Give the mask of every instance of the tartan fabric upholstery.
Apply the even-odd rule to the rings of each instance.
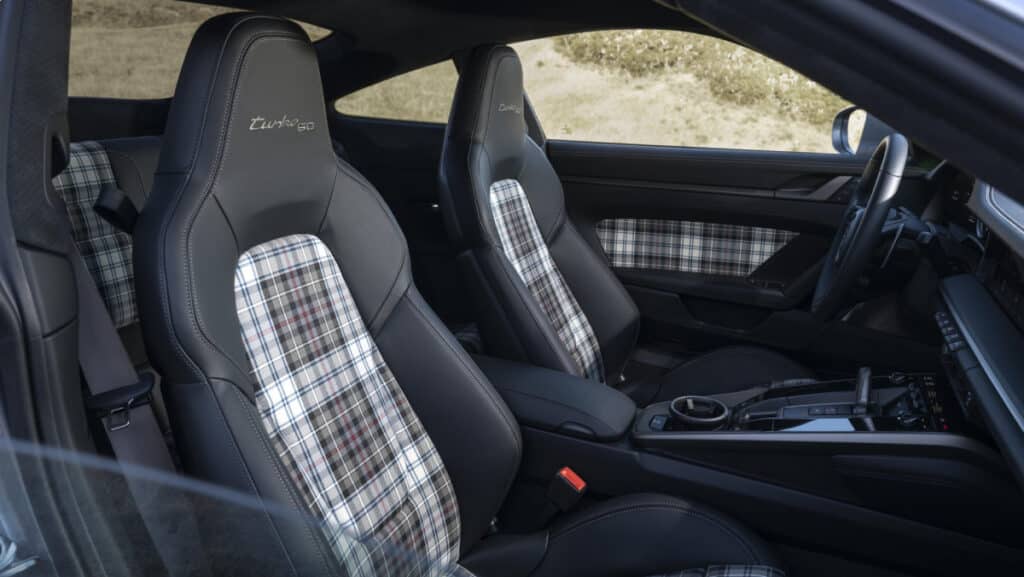
[[[327,539],[349,576],[414,574],[424,559],[448,572],[457,561],[461,525],[454,490],[438,453],[367,330],[337,264],[328,248],[314,235],[292,235],[256,246],[241,256],[235,273],[235,297],[242,335],[257,389],[256,402],[264,427],[310,510],[323,521]],[[412,555],[395,554],[395,547]]]
[[[785,572],[768,566],[756,565],[714,565],[701,569],[691,569],[676,573],[672,573],[656,577],[785,577]]]
[[[547,316],[560,340],[576,363],[581,376],[600,382],[604,382],[604,369],[598,341],[593,329],[552,258],[536,222],[530,203],[519,182],[514,179],[505,179],[491,184],[489,191],[490,210],[497,230],[502,251]]]
[[[104,188],[117,186],[107,153],[100,143],[88,141],[71,144],[69,164],[61,174],[54,178],[54,187],[64,202],[70,219],[73,238],[80,253],[99,290],[108,311],[116,327],[121,328],[138,322],[132,259],[132,240],[130,236],[114,227],[94,211],[94,205]]]
[[[715,275],[744,277],[751,273],[797,235],[793,232],[768,228],[685,221],[628,218],[603,220],[596,226],[596,233],[613,268],[664,270]]]

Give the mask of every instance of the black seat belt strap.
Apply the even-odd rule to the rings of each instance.
[[[172,474],[176,472],[170,451],[150,403],[154,381],[151,375],[139,375],[108,313],[98,289],[76,247],[72,256],[78,296],[78,324],[79,362],[90,394],[85,404],[100,418],[118,463],[145,467]],[[172,577],[208,574],[190,501],[178,488],[126,472],[124,477],[140,514],[168,572]]]
[[[94,282],[77,250],[74,261],[78,300],[79,362],[90,393],[86,406],[99,414],[118,461],[170,472],[176,471],[169,450],[150,404],[153,381],[150,375],[140,377],[121,341]]]

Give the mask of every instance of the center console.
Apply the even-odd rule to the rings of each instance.
[[[876,432],[883,431],[916,432],[947,432],[960,430],[962,426],[959,407],[935,374],[902,374],[872,375],[870,369],[862,368],[856,378],[823,381],[807,380],[784,381],[733,393],[710,396],[687,396],[649,406],[639,413],[634,429],[637,435],[646,436],[669,432],[696,431]]]
[[[966,560],[981,556],[1011,565],[1024,561],[1024,503],[993,443],[966,416],[945,374],[873,373],[866,369],[841,380],[785,380],[727,394],[683,397],[639,408],[617,388],[556,371],[488,357],[474,357],[520,423],[523,437],[522,477],[503,519],[509,528],[530,529],[514,520],[517,515],[540,509],[553,474],[567,465],[585,479],[592,494],[609,496],[641,492],[659,492],[695,499],[748,518],[770,520],[757,528],[780,539],[812,543],[840,543],[857,534],[857,545],[899,563],[911,556],[933,555],[949,568],[970,569]]]

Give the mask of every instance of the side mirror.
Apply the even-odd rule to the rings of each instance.
[[[841,154],[848,154],[853,155],[858,153],[868,117],[867,113],[854,105],[841,110],[835,117],[832,126],[832,144],[834,149]]]

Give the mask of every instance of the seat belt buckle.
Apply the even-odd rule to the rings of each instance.
[[[587,489],[587,483],[574,471],[569,467],[563,467],[557,471],[548,488],[547,497],[560,511],[566,512],[574,508],[585,494]]]
[[[85,401],[86,408],[100,419],[109,432],[117,431],[128,427],[131,423],[131,410],[136,407],[144,406],[150,403],[152,399],[152,391],[155,385],[155,380],[152,373],[141,373],[136,383],[87,397]]]

